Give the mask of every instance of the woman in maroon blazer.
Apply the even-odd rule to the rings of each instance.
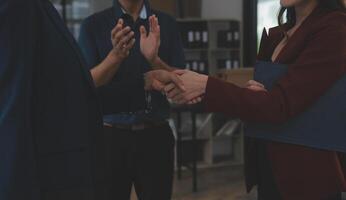
[[[213,112],[223,112],[250,122],[283,123],[303,112],[309,106],[319,99],[336,81],[346,74],[346,14],[343,10],[341,1],[333,0],[280,0],[283,8],[279,18],[281,24],[284,9],[288,11],[288,22],[284,25],[270,29],[269,34],[263,33],[258,59],[288,65],[289,71],[270,92],[266,91],[262,84],[250,80],[246,89],[217,79],[189,71],[176,71],[184,85],[183,91],[172,84],[166,85],[164,89],[168,97],[178,104],[196,103],[203,99],[207,110]],[[341,199],[341,191],[346,191],[346,170],[345,155],[337,152],[319,150],[302,146],[246,138],[246,180],[249,191],[253,186],[258,185],[259,199],[268,200],[322,200]],[[161,90],[173,75],[160,71],[154,71],[147,75],[147,89],[154,89]]]

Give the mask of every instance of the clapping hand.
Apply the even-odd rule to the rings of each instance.
[[[117,63],[121,62],[126,58],[127,58],[130,53],[130,51],[133,47],[135,43],[134,34],[130,27],[125,27],[124,29],[124,23],[123,19],[119,19],[118,23],[117,24],[114,28],[111,33],[111,39],[113,47],[109,55],[113,60],[117,61]]]
[[[149,63],[154,65],[155,62],[158,58],[158,53],[161,41],[160,40],[160,28],[159,24],[158,19],[155,15],[149,17],[149,21],[150,27],[149,33],[147,33],[146,28],[143,26],[140,27],[141,39],[140,44],[140,48],[142,53]]]

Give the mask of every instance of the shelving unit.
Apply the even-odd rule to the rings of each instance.
[[[184,50],[187,62],[186,68],[195,71],[211,75],[216,75],[222,68],[233,69],[237,69],[243,66],[241,36],[241,22],[234,20],[213,20],[191,19],[177,19],[182,33],[182,38],[184,45]],[[233,44],[226,47],[219,44],[220,32],[228,32],[228,36]],[[203,70],[197,69],[190,63],[203,61],[209,70]],[[220,61],[225,61],[224,66],[220,66]],[[196,41],[201,44],[196,44]],[[227,65],[226,61],[228,62],[228,67]]]
[[[180,27],[182,39],[184,46],[184,50],[187,62],[186,67],[188,69],[213,76],[217,75],[221,72],[228,71],[233,71],[233,69],[238,69],[243,66],[242,45],[241,39],[242,35],[242,31],[241,22],[234,20],[214,20],[192,19],[178,19],[178,23]],[[184,158],[179,158],[186,162],[194,160],[189,157],[188,151],[195,142],[196,158],[198,163],[205,167],[207,166],[212,167],[221,163],[226,163],[229,165],[237,165],[243,164],[243,149],[242,124],[239,120],[231,119],[220,114],[204,113],[199,113],[196,117],[196,141],[194,141],[191,132],[194,122],[191,121],[190,112],[196,112],[187,108],[186,112],[180,113],[178,118],[176,113],[171,116],[175,119],[176,124],[180,124],[176,121],[181,118],[180,130],[182,139],[180,148],[182,148],[183,153],[180,155]],[[197,64],[201,62],[206,62],[207,70],[201,70]],[[228,60],[228,66],[220,66],[220,61]],[[225,40],[219,40],[222,35]],[[194,67],[191,63],[195,63]]]

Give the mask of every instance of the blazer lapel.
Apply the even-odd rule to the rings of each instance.
[[[44,7],[47,13],[52,21],[60,32],[64,37],[76,54],[80,63],[80,67],[81,67],[87,81],[91,87],[94,93],[96,94],[95,86],[91,76],[90,74],[85,67],[86,65],[84,58],[81,53],[77,43],[64,23],[59,14],[53,6],[49,1],[41,1],[44,3]]]
[[[316,7],[312,13],[307,17],[301,25],[296,31],[289,39],[285,47],[282,49],[275,62],[278,63],[289,64],[299,56],[299,52],[301,52],[300,50],[305,47],[306,41],[306,37],[310,34],[310,30],[312,30],[311,26],[313,25],[315,20],[319,18],[320,14],[323,13],[321,7]],[[274,51],[276,47],[283,38],[284,36],[285,35],[281,34],[281,38],[279,41],[278,40],[276,45],[274,45],[273,50]],[[274,38],[280,38],[276,32]]]

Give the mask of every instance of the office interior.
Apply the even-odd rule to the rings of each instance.
[[[186,61],[184,68],[198,72],[218,77],[236,84],[241,85],[251,78],[258,48],[258,41],[264,28],[269,28],[277,25],[277,17],[275,13],[280,9],[279,0],[156,0],[149,0],[152,8],[168,13],[177,19],[183,44]],[[238,119],[215,113],[207,113],[197,106],[178,106],[172,105],[170,124],[176,139],[175,174],[173,200],[255,200],[257,195],[255,190],[247,195],[246,191],[243,172],[244,158],[244,140],[243,135],[244,123]],[[73,35],[78,39],[82,21],[88,16],[112,6],[113,0],[51,0],[63,18]],[[133,191],[132,200],[138,199]]]

